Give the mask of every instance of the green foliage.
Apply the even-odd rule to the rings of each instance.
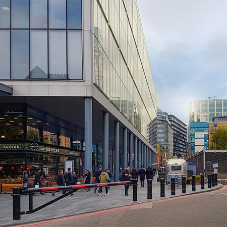
[[[201,179],[201,175],[196,175],[195,178],[195,180]],[[192,180],[192,177],[189,177],[188,180]]]
[[[223,150],[227,149],[227,130],[226,128],[218,127],[215,131],[212,136],[212,141],[209,141],[209,149],[214,150],[214,149],[217,150]]]

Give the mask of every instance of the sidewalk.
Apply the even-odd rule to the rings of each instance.
[[[82,190],[75,192],[73,196],[69,196],[58,201],[49,206],[48,206],[33,214],[21,215],[21,220],[13,220],[13,199],[11,194],[0,194],[0,199],[1,203],[0,210],[0,226],[9,226],[28,223],[63,217],[92,212],[113,208],[130,205],[160,200],[173,197],[187,195],[189,194],[205,192],[221,188],[222,187],[221,183],[216,186],[208,189],[208,185],[205,183],[205,189],[201,189],[201,185],[196,185],[196,191],[192,193],[192,186],[187,184],[186,189],[186,193],[182,193],[182,188],[176,189],[176,195],[171,197],[170,185],[166,185],[165,192],[165,197],[160,197],[160,184],[155,176],[153,182],[152,195],[152,199],[147,200],[147,186],[145,183],[145,187],[140,188],[140,180],[138,183],[138,187],[137,202],[133,202],[132,191],[132,187],[129,188],[129,196],[124,196],[124,186],[112,186],[109,191],[109,195],[105,195],[105,188],[103,188],[103,193],[101,193],[99,197],[95,194],[93,189],[89,192]],[[47,193],[44,195],[37,194],[39,195],[33,197],[34,204],[34,208],[47,202],[61,195],[61,192],[57,192],[54,198],[51,193]],[[25,211],[28,210],[28,196],[21,196],[21,211]]]

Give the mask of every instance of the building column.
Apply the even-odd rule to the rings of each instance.
[[[124,154],[124,159],[123,172],[126,167],[127,169],[128,164],[127,149],[127,133],[128,135],[127,130],[125,127],[124,132],[124,152],[123,150]]]
[[[139,144],[137,145],[139,145],[138,150],[138,167],[140,170],[141,166],[141,140],[139,140]]]
[[[104,155],[103,158],[104,156],[103,163],[103,169],[108,169],[108,160],[109,144],[109,114],[110,113],[106,112],[104,114],[104,145],[103,149],[104,147],[103,153],[104,151]]]
[[[119,122],[115,122],[115,168],[114,172],[115,182],[119,181]]]
[[[92,99],[90,98],[85,98],[85,170],[83,171],[89,170],[92,174]]]
[[[133,135],[134,134],[130,133],[130,169],[134,168],[133,167],[132,155],[133,153]]]
[[[148,146],[144,145],[144,155],[145,161],[144,159],[145,164],[145,168],[149,167],[146,165],[148,164],[147,161],[147,147]]]
[[[134,142],[135,140],[134,145],[134,166],[137,171],[138,164],[137,166],[137,163],[138,158],[137,155],[137,151],[138,153],[137,148],[137,137],[135,137],[135,138]]]
[[[141,142],[141,166],[145,167],[144,166],[144,153],[143,150],[144,152],[143,146],[143,142]]]

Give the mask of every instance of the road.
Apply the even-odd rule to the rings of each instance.
[[[47,221],[35,223],[27,225],[20,225],[20,227],[24,226],[55,227],[62,226],[66,227],[70,226],[83,227],[137,227],[135,226],[142,227],[193,227],[227,227],[227,186],[222,187],[224,188],[215,191],[172,198],[140,204],[133,205],[117,208],[96,212]]]

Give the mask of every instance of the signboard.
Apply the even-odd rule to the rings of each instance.
[[[65,172],[69,171],[68,170],[69,167],[73,173],[74,169],[73,166],[74,168],[74,160],[68,160],[66,161],[65,162]]]
[[[218,163],[214,163],[216,164],[213,164],[213,168],[218,168]]]

